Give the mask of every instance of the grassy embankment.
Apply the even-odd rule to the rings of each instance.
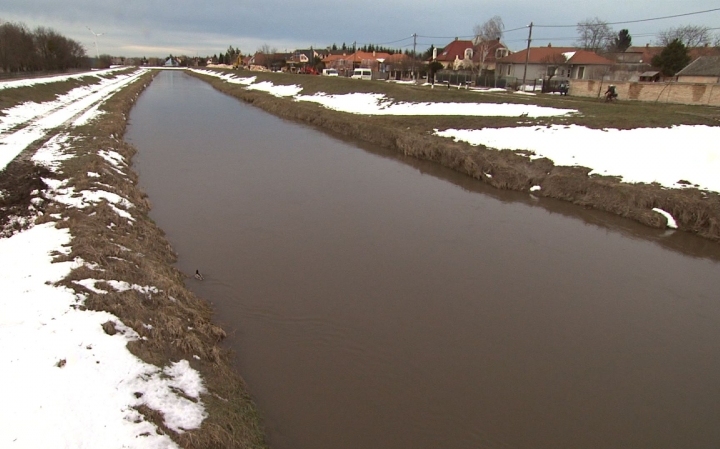
[[[184,358],[202,375],[209,392],[201,397],[209,415],[200,429],[179,434],[164,426],[162,416],[147,407],[139,406],[139,411],[184,448],[264,448],[265,444],[256,409],[242,380],[232,368],[228,352],[218,345],[226,333],[210,321],[212,313],[209,303],[194,296],[184,285],[185,275],[173,267],[176,257],[164,234],[148,216],[150,204],[146,196],[138,187],[138,176],[128,167],[120,172],[97,154],[99,149],[116,151],[129,162],[136,150],[122,139],[126,126],[127,115],[139,94],[153,78],[149,71],[138,81],[117,93],[101,107],[104,114],[86,126],[68,129],[74,157],[63,161],[58,173],[53,173],[32,163],[29,159],[42,142],[27,150],[0,173],[0,228],[12,232],[25,226],[23,215],[42,213],[37,222],[57,221],[57,226],[69,228],[73,238],[71,253],[67,256],[57,255],[57,261],[80,258],[87,263],[73,272],[60,284],[88,296],[82,308],[111,312],[142,337],[128,345],[130,351],[144,361],[161,367]],[[42,191],[46,186],[40,177],[66,179],[77,191],[102,189],[121,195],[135,205],[129,211],[136,221],[132,222],[120,216],[105,202],[82,209],[70,208],[43,197]],[[48,101],[72,88],[86,83],[82,80],[51,84],[0,92],[3,107],[28,100]],[[113,280],[156,287],[159,292],[141,293],[135,290],[117,291],[101,281],[96,287],[107,290],[108,294],[97,294],[73,282],[85,278]],[[102,326],[109,335],[116,332],[113,323],[109,322]],[[98,173],[101,177],[89,177],[88,172]]]
[[[398,151],[406,155],[436,162],[498,188],[525,191],[538,184],[543,189],[535,194],[569,201],[581,206],[610,212],[658,228],[666,227],[666,219],[651,209],[660,208],[672,214],[680,229],[720,242],[720,196],[693,189],[666,189],[654,184],[624,184],[616,177],[589,175],[590,168],[557,166],[547,159],[531,160],[519,153],[460,143],[432,135],[434,129],[467,129],[562,124],[576,124],[598,129],[613,128],[667,127],[680,124],[717,126],[720,122],[720,109],[711,107],[625,102],[606,104],[596,99],[544,95],[532,96],[503,93],[489,93],[437,86],[433,89],[421,86],[382,82],[369,82],[340,78],[239,71],[236,76],[257,76],[257,82],[266,81],[281,85],[299,84],[303,87],[301,94],[310,95],[319,92],[334,94],[357,92],[381,93],[395,101],[520,103],[579,110],[575,116],[543,118],[521,118],[449,116],[361,116],[329,110],[311,102],[297,102],[289,98],[278,98],[262,92],[244,89],[242,85],[227,83],[214,77],[194,74],[220,90],[281,117],[295,120]]]

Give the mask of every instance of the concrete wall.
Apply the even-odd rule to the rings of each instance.
[[[720,84],[678,83],[618,82],[613,82],[594,80],[571,80],[569,95],[585,97],[601,97],[607,89],[608,84],[614,84],[620,100],[633,100],[651,102],[706,105],[720,106]]]
[[[716,76],[686,76],[680,75],[682,76],[678,76],[678,82],[685,83],[697,83],[712,84],[720,82],[720,77]]]

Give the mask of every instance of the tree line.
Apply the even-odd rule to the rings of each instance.
[[[339,48],[337,44],[333,43],[328,49],[332,51],[341,51],[348,52],[361,51],[369,53],[375,51],[375,52],[393,54],[402,54],[404,50],[400,49],[396,49],[372,44],[363,44],[362,46],[358,46],[354,45],[350,46],[343,42]],[[411,53],[408,49],[404,53],[409,54]]]
[[[43,71],[63,71],[75,68],[89,68],[89,62],[84,47],[78,42],[68,38],[49,28],[39,27],[32,31],[21,23],[4,22],[0,26],[0,68],[4,73]]]

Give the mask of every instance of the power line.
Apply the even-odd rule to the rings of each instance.
[[[720,7],[707,10],[650,18],[627,21],[609,22],[605,24],[609,25],[614,25],[638,23],[661,20],[720,11]],[[472,39],[476,35],[450,36],[429,36],[417,34],[416,38],[439,39]],[[413,36],[409,36],[397,40],[379,43],[367,43],[363,45],[387,45],[402,42],[413,38]],[[537,28],[576,28],[579,24],[571,25],[532,25]],[[538,37],[533,40],[551,40],[560,41],[577,39],[577,35],[573,37],[558,37],[548,38]],[[508,30],[503,30],[503,34],[528,29],[528,26],[522,26]],[[643,37],[658,36],[659,32],[649,34],[638,34],[633,37]],[[512,40],[505,40],[504,43],[511,43],[524,42],[528,39],[516,39]],[[418,42],[419,45],[434,45],[434,43],[422,43]],[[400,46],[401,48],[408,47],[413,44],[405,44]],[[718,30],[719,28],[708,28],[708,31]]]
[[[388,42],[377,43],[373,43],[373,45],[386,45],[404,41],[413,38],[413,36],[409,36],[404,38]],[[370,44],[369,42],[368,44]]]
[[[546,41],[560,41],[577,40],[579,36],[567,36],[545,37],[541,36],[533,39],[533,40]],[[661,32],[653,32],[651,33],[646,33],[632,34],[631,37],[633,38],[656,37],[661,37]],[[507,44],[510,43],[526,42],[527,39],[515,39],[513,40],[507,40],[503,41]],[[720,30],[720,26],[715,28],[707,28],[707,31],[711,31]]]
[[[716,11],[720,11],[720,7],[712,9],[694,12],[673,15],[667,16],[627,21],[614,22],[606,23],[608,25],[612,25],[627,24],[644,22],[674,18],[687,16],[707,13]],[[578,23],[573,25],[535,25],[536,27],[545,28],[564,28],[577,27]]]
[[[418,33],[417,37],[433,39],[458,39],[463,38],[463,39],[468,38],[472,38],[476,37],[474,35],[454,36],[449,37],[437,36],[431,36],[419,35]]]
[[[422,35],[418,34],[418,37],[433,39],[453,39],[458,38],[468,39],[475,38],[475,35],[453,36],[430,36]],[[507,30],[502,30],[503,34],[521,30],[526,30],[529,26],[524,26],[520,27]]]

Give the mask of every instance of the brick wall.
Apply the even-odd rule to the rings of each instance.
[[[620,82],[612,82],[593,80],[571,80],[569,95],[585,97],[601,97],[607,89],[608,84],[614,84],[620,100],[633,100],[650,102],[707,105],[720,106],[720,84],[678,83]]]

